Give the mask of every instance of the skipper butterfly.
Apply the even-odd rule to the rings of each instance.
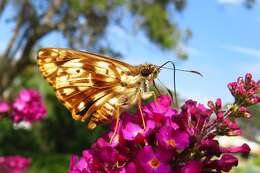
[[[141,111],[141,100],[146,99],[152,96],[155,96],[154,92],[149,90],[149,85],[157,76],[160,70],[158,66],[151,64],[143,64],[136,66],[131,65],[109,57],[88,52],[77,51],[69,49],[57,48],[44,48],[39,50],[37,61],[41,72],[46,79],[54,89],[58,98],[72,114],[73,119],[80,121],[88,121],[88,128],[94,129],[98,124],[111,121],[112,119],[116,119],[118,125],[119,116],[122,111],[137,103],[145,126],[143,115]]]

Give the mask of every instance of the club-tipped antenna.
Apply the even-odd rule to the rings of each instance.
[[[191,73],[196,74],[202,77],[203,77],[203,74],[197,71],[193,70],[188,70],[180,69],[176,68],[175,71],[178,71]],[[172,68],[166,67],[158,66],[159,70],[161,68],[169,70],[175,70]]]

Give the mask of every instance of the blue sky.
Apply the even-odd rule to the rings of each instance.
[[[176,62],[178,68],[198,70],[204,74],[204,79],[190,74],[180,73],[177,74],[177,90],[183,98],[192,98],[201,102],[205,103],[210,99],[215,99],[219,97],[223,98],[224,103],[231,102],[232,98],[230,95],[226,86],[228,82],[234,81],[237,77],[251,71],[258,80],[260,77],[260,13],[260,5],[256,5],[251,11],[244,8],[239,0],[224,0],[214,1],[202,0],[198,1],[188,1],[188,5],[186,9],[182,14],[178,15],[178,24],[183,28],[187,27],[191,28],[194,36],[190,41],[186,48],[190,55],[188,61],[181,61],[176,59],[174,53],[169,51],[165,52],[157,48],[140,34],[133,38],[128,36],[124,31],[117,27],[113,28],[115,34],[110,36],[113,38],[117,37],[121,40],[120,44],[116,44],[115,47],[123,51],[126,61],[132,63],[140,63],[149,62],[157,64],[161,64],[168,60],[172,60]],[[160,75],[160,79],[165,82],[168,87],[173,86],[172,81],[172,72],[166,71]]]
[[[188,27],[192,30],[193,36],[188,45],[185,45],[185,49],[189,52],[189,59],[186,61],[177,60],[173,51],[163,51],[148,41],[143,32],[137,31],[134,35],[129,33],[117,26],[110,26],[108,30],[109,35],[108,39],[110,44],[117,50],[121,51],[125,61],[133,64],[148,63],[161,64],[168,60],[173,60],[178,68],[197,70],[204,74],[204,78],[185,73],[177,73],[177,92],[184,98],[191,98],[199,101],[205,103],[210,99],[214,99],[221,97],[225,103],[233,101],[226,86],[228,82],[235,80],[237,76],[245,74],[247,72],[252,72],[257,79],[260,79],[260,4],[256,5],[252,10],[248,10],[241,5],[244,0],[216,0],[212,1],[206,0],[195,1],[189,0],[187,7],[182,13],[177,15],[178,25],[183,28]],[[52,33],[42,41],[42,45],[48,47],[65,47],[63,37],[56,33]],[[0,52],[4,49],[6,45],[2,44],[7,42],[11,35],[10,28],[13,26],[6,25],[2,19],[0,22],[1,29],[0,36],[1,41],[0,48]],[[172,76],[172,72],[166,70],[161,72],[159,78],[171,89],[173,85]],[[3,14],[6,16],[10,15],[10,11]],[[130,18],[125,14],[128,19]]]

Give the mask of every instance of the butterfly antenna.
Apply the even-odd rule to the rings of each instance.
[[[168,61],[166,62],[160,66],[159,67],[160,70],[162,68],[169,63],[172,64],[173,68],[173,75],[174,89],[174,95],[177,109],[179,107],[178,104],[177,94],[177,90],[176,87],[177,89],[176,84],[176,67],[173,61]],[[171,93],[171,91],[166,87],[168,92]],[[172,94],[171,95],[172,97]]]
[[[199,72],[194,70],[190,70],[178,69],[176,67],[175,71],[179,71],[191,73],[198,75],[202,77],[203,77],[203,74]],[[161,68],[169,70],[175,70],[173,68],[165,67],[158,66],[158,68]]]

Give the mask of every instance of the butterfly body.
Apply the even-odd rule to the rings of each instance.
[[[56,94],[59,99],[71,112],[74,119],[80,121],[88,121],[88,128],[94,129],[99,123],[108,122],[115,118],[116,110],[124,111],[134,104],[141,98],[146,99],[152,96],[152,94],[149,90],[149,83],[155,79],[159,73],[159,69],[157,66],[150,64],[143,64],[138,66],[134,66],[112,58],[87,52],[75,51],[76,50],[57,48],[45,48],[38,51],[38,64],[41,72],[48,82],[54,87]]]

